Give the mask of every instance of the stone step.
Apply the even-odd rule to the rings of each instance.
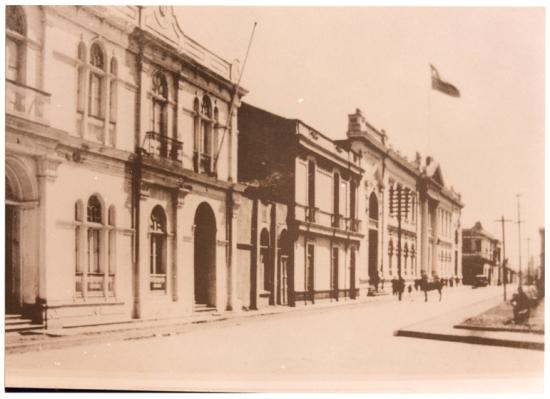
[[[24,324],[10,325],[6,325],[5,327],[5,331],[6,333],[13,332],[19,332],[35,330],[43,329],[45,325],[41,324],[25,323]]]
[[[11,326],[28,324],[32,324],[32,319],[16,318],[5,319],[5,325],[7,326]]]

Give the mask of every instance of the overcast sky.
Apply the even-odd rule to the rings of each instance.
[[[540,253],[539,227],[544,226],[544,123],[545,77],[544,8],[480,8],[284,7],[183,7],[178,9],[182,29],[191,37],[228,60],[243,59],[254,20],[258,24],[242,83],[249,92],[245,101],[283,116],[301,119],[334,139],[344,138],[347,127],[347,115],[358,107],[375,127],[386,130],[390,144],[412,159],[417,150],[424,156],[431,155],[440,162],[445,183],[461,193],[465,207],[462,213],[462,227],[470,227],[478,220],[499,239],[502,231],[495,220],[501,216],[517,219],[517,193],[521,193],[522,243],[522,259],[527,259],[527,238],[531,237],[530,254]],[[456,86],[461,92],[461,98],[453,98],[431,90],[429,63],[437,67],[442,78]],[[507,255],[516,266],[518,235],[517,224],[507,224]]]

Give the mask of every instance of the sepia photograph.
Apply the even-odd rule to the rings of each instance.
[[[3,5],[5,35],[4,238],[5,263],[4,392],[342,393],[543,394],[545,386],[545,176],[546,6],[384,6],[358,2],[318,4],[116,5]]]

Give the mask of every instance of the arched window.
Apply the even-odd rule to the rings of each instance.
[[[115,289],[116,256],[116,232],[115,228],[116,224],[116,220],[115,207],[111,205],[108,211],[108,252],[107,256],[108,260],[108,292],[114,294]]]
[[[83,206],[82,201],[79,200],[75,202],[74,209],[75,235],[74,250],[75,260],[75,290],[78,295],[82,295],[83,287],[83,282],[82,278],[83,272],[81,244],[81,239],[83,219]]]
[[[26,32],[27,30],[26,20],[23,8],[20,6],[6,6],[6,78],[20,83],[24,83],[24,79],[25,43]]]
[[[150,273],[151,277],[150,282],[150,290],[155,291],[166,291],[166,216],[163,209],[160,205],[156,205],[151,214],[149,230],[150,236]]]
[[[112,123],[116,123],[117,115],[117,79],[118,67],[117,60],[113,57],[110,64],[110,71],[111,77],[109,91],[110,100],[109,103],[110,110],[109,111],[109,121]]]
[[[89,82],[88,105],[88,111],[89,115],[100,119],[104,117],[104,100],[103,96],[104,88],[105,66],[105,58],[106,58],[102,49],[98,43],[94,43],[91,47],[90,52],[90,67]]]
[[[201,160],[200,164],[202,172],[208,173],[212,173],[212,140],[213,142],[212,133],[212,104],[208,95],[204,95],[201,104],[201,118],[200,141],[200,146]]]
[[[166,79],[164,75],[160,73],[156,73],[153,77],[152,84],[153,106],[152,122],[153,132],[163,135],[166,135],[166,116],[167,94],[168,92]]]
[[[88,235],[87,239],[88,243],[87,254],[87,272],[90,274],[99,274],[101,271],[100,251],[101,243],[101,226],[97,226],[93,224],[101,224],[102,220],[102,213],[101,204],[98,198],[94,195],[89,198],[87,206],[87,222],[92,223],[88,228]]]

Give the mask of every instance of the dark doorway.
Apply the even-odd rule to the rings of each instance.
[[[368,248],[369,253],[368,258],[368,269],[369,279],[371,283],[375,285],[378,278],[377,262],[378,256],[378,231],[376,230],[370,229],[368,239],[369,239]]]
[[[260,270],[259,283],[261,286],[261,290],[265,292],[271,292],[272,282],[272,274],[270,256],[271,251],[269,246],[270,242],[270,238],[268,230],[264,228],[261,232],[260,237]]]
[[[195,225],[194,246],[194,280],[195,302],[197,304],[216,307],[216,225],[214,213],[208,204],[202,203],[197,209],[194,221]]]
[[[339,265],[339,247],[333,247],[332,250],[331,273],[331,281],[330,285],[333,298],[338,301],[339,297],[339,289],[338,291],[339,283],[338,279]]]
[[[288,235],[287,230],[283,230],[279,236],[278,245],[278,252],[279,256],[277,270],[277,284],[278,288],[277,299],[277,304],[284,305],[288,305],[288,264],[289,250]]]
[[[18,231],[19,227],[18,218],[18,211],[16,207],[7,205],[5,209],[5,251],[5,294],[6,314],[17,313],[20,311],[20,289],[19,240],[19,236]]]

